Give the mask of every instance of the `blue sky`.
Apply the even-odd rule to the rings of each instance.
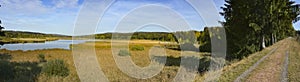
[[[84,1],[82,0],[1,0],[0,3],[2,6],[0,9],[0,17],[6,30],[29,31],[47,33],[62,34],[69,35],[73,35],[73,30],[77,15]],[[202,30],[206,25],[204,24],[202,19],[192,7],[188,3],[183,0],[118,0],[114,2],[104,15],[102,20],[98,26],[97,33],[111,32],[114,30],[114,26],[120,21],[122,17],[128,13],[133,9],[144,5],[151,4],[157,4],[166,6],[174,10],[180,14],[183,18],[187,20],[188,24],[195,30]],[[163,31],[165,30],[158,27],[148,27],[140,31]],[[216,8],[220,8],[224,4],[224,0],[214,0],[215,4],[216,4]],[[300,24],[299,22],[295,24],[300,30]],[[221,15],[219,19],[222,19]],[[217,10],[221,11],[220,9]]]
[[[297,22],[293,24],[293,25],[296,30],[300,30],[300,21]],[[300,4],[300,0],[291,0],[294,1],[296,2],[296,4]]]

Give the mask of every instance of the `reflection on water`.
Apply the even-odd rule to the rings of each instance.
[[[53,48],[65,49],[70,50],[70,44],[77,44],[86,42],[86,40],[59,40],[55,41],[50,41],[43,43],[26,43],[10,44],[4,44],[3,47],[2,45],[0,49],[15,50],[30,50],[45,49],[55,49]]]

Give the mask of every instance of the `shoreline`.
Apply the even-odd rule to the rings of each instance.
[[[47,41],[55,41],[60,39],[56,38],[42,38],[44,39],[40,38],[11,38],[7,39],[4,39],[0,40],[0,44],[10,44],[25,43],[45,43]]]

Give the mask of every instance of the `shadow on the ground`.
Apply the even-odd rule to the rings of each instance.
[[[35,81],[38,75],[41,71],[41,67],[38,66],[38,62],[10,62],[11,58],[12,58],[11,55],[7,54],[0,54],[0,81],[3,82],[10,81],[14,82],[18,81],[27,82],[31,82]]]
[[[200,74],[204,73],[204,72],[208,71],[210,63],[211,63],[211,59],[207,57],[201,58],[201,59],[197,57],[193,57],[189,56],[185,57],[181,58],[183,57],[179,57],[167,56],[167,57],[167,59],[165,65],[166,66],[181,66],[180,63],[181,65],[181,60],[188,60],[188,62],[184,63],[182,63],[182,66],[187,69],[190,70],[188,69],[193,69],[191,70],[195,69],[195,67],[192,63],[194,62],[192,61],[196,61],[199,60],[199,66],[197,70]],[[165,62],[161,60],[166,57],[166,56],[156,56],[154,57],[153,57],[155,61],[160,63],[164,63]]]
[[[192,51],[199,52],[199,48],[197,48],[194,44],[186,43],[185,44],[177,45],[164,45],[165,48],[178,51]]]

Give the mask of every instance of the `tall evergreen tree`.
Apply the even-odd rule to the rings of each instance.
[[[228,59],[242,58],[247,55],[256,51],[264,49],[267,45],[267,43],[271,45],[278,39],[282,39],[288,36],[292,36],[295,31],[292,26],[292,20],[297,16],[295,12],[292,11],[292,4],[295,3],[288,0],[225,0],[226,4],[223,5],[226,7],[220,7],[224,10],[220,14],[224,16],[226,21],[224,24],[226,30],[228,46]]]
[[[1,23],[2,25],[2,21],[0,19],[0,36],[4,36],[4,32],[2,30],[5,28],[3,27],[2,27]],[[1,4],[0,6],[1,8]]]

